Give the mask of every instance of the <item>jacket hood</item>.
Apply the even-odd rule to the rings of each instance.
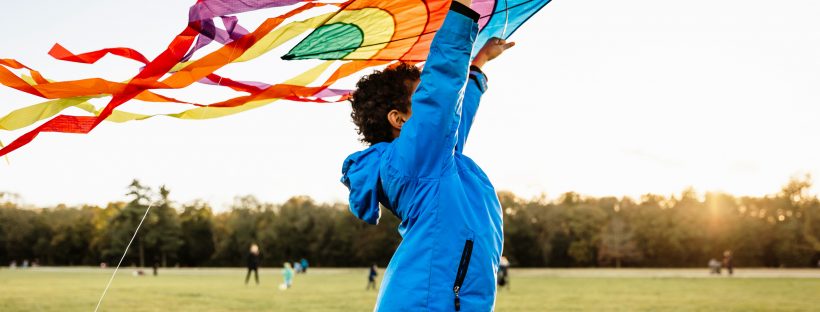
[[[343,176],[340,181],[350,190],[349,201],[349,209],[358,218],[370,224],[377,224],[380,217],[379,197],[380,189],[379,171],[381,157],[389,143],[378,143],[365,150],[358,152],[352,154],[345,159],[342,170]]]

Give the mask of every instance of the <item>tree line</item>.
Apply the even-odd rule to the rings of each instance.
[[[198,201],[179,205],[171,199],[169,189],[164,186],[154,189],[135,180],[128,186],[127,201],[109,203],[104,207],[92,206],[68,207],[64,205],[46,208],[28,207],[12,194],[0,193],[0,263],[35,261],[42,265],[83,265],[116,264],[149,206],[150,210],[122,265],[195,267],[204,266],[242,266],[245,262],[249,246],[254,243],[260,245],[263,266],[280,266],[282,262],[308,258],[313,266],[338,267],[386,265],[401,240],[397,230],[399,220],[385,209],[379,226],[368,225],[352,216],[345,204],[318,203],[308,197],[298,196],[279,204],[261,202],[252,196],[237,197],[227,211],[215,212],[207,202]],[[737,197],[723,193],[699,194],[690,189],[674,196],[644,195],[640,199],[586,196],[567,192],[554,201],[543,198],[524,199],[506,191],[498,194],[503,207],[505,233],[504,254],[515,267],[702,267],[712,258],[719,258],[725,250],[732,250],[736,266],[759,267],[804,267],[816,265],[820,259],[820,204],[816,195],[810,195],[811,179],[806,177],[793,179],[776,194],[757,197]]]

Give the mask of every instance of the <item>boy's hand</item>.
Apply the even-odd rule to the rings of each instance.
[[[485,63],[494,59],[500,55],[506,50],[515,46],[515,42],[506,42],[506,40],[498,38],[490,38],[487,42],[481,49],[476,56],[473,61],[472,65],[481,68]]]

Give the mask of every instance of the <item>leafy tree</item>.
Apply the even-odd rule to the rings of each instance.
[[[606,226],[602,230],[598,256],[599,263],[614,263],[615,267],[621,268],[623,261],[628,261],[635,262],[640,260],[641,254],[636,245],[633,239],[633,233],[621,216],[615,215],[610,218]]]
[[[199,266],[206,263],[212,256],[215,250],[214,241],[214,229],[212,208],[207,203],[201,202],[195,202],[183,207],[183,211],[180,215],[180,228],[182,236],[182,244],[179,250],[180,263],[185,266]]]
[[[236,198],[229,212],[218,215],[215,219],[215,241],[216,249],[214,257],[215,264],[222,265],[240,266],[244,264],[243,260],[247,255],[250,244],[259,243],[259,238],[257,232],[262,213],[270,211],[271,207],[262,204],[254,196],[245,196]],[[261,251],[263,262],[268,257],[267,253],[271,250],[263,247]]]
[[[45,209],[40,213],[40,217],[49,229],[50,237],[47,242],[44,235],[42,247],[37,253],[45,258],[40,259],[45,264],[61,264],[76,265],[93,263],[96,258],[93,251],[88,249],[95,234],[93,220],[94,216],[101,208],[92,206],[86,206],[76,209],[61,205],[52,209]]]
[[[110,208],[116,209],[106,228],[107,236],[111,237],[108,246],[103,253],[104,257],[111,263],[116,263],[121,255],[125,252],[129,242],[137,229],[142,219],[149,207],[151,200],[150,188],[142,185],[138,180],[133,180],[129,186],[127,195],[133,198],[123,207],[114,206]],[[126,258],[132,261],[133,254],[136,252],[137,256],[137,263],[140,267],[144,267],[146,258],[145,254],[146,250],[146,241],[144,231],[143,234],[134,237],[135,251],[134,248],[129,249]]]
[[[15,260],[19,263],[23,260],[30,260],[35,258],[34,246],[36,246],[40,227],[36,212],[17,208],[16,205],[6,203],[0,210],[0,243],[2,243],[0,257],[5,264]]]
[[[144,225],[144,232],[140,236],[142,245],[150,250],[154,260],[159,261],[163,267],[167,267],[169,255],[174,261],[178,250],[183,243],[181,236],[181,230],[178,217],[176,210],[172,207],[172,203],[169,198],[170,190],[162,185],[159,190],[159,198],[153,203],[153,207],[146,220]]]

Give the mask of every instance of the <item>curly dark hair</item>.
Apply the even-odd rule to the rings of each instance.
[[[414,90],[411,89],[415,81],[420,79],[420,70],[415,66],[405,63],[401,63],[396,66],[392,66],[363,77],[358,82],[350,100],[353,109],[351,115],[361,141],[370,145],[382,142],[389,142],[393,141],[392,128],[387,118],[387,114],[394,109],[406,114],[411,107],[410,98]]]

